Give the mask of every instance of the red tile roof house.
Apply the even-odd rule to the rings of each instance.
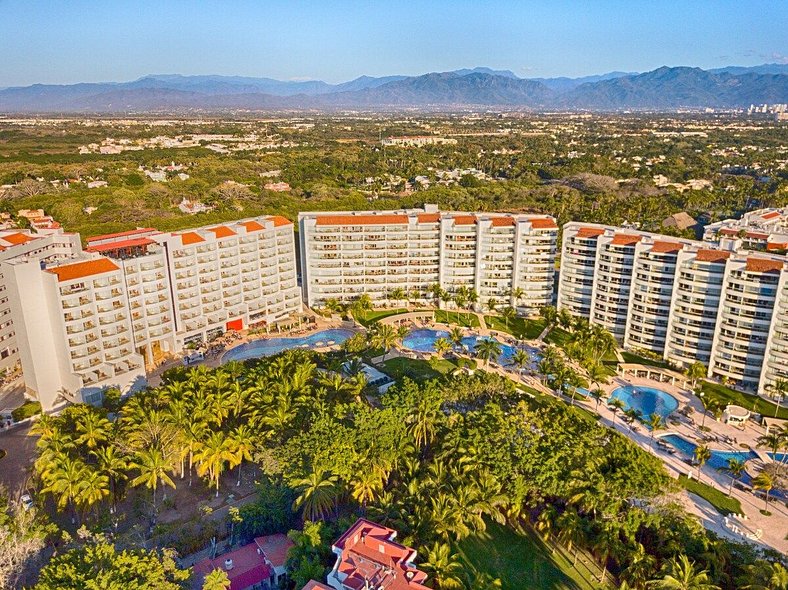
[[[287,536],[282,534],[263,537],[257,537],[254,542],[246,545],[236,550],[212,559],[206,558],[193,565],[194,579],[193,589],[201,590],[204,578],[207,574],[216,569],[222,569],[227,575],[230,581],[230,590],[257,590],[278,588],[279,579],[285,572],[285,564],[288,550],[293,544]]]
[[[428,590],[424,583],[427,576],[415,567],[416,551],[395,542],[396,531],[361,518],[331,546],[333,551],[337,556],[337,561],[327,580],[329,586],[336,590]]]

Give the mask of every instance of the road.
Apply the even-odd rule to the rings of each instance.
[[[30,424],[25,424],[0,432],[0,448],[7,453],[0,461],[0,483],[8,489],[11,499],[15,500],[19,498],[29,479],[35,454],[36,438],[29,436]]]

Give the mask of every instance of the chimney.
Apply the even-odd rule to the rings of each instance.
[[[224,564],[225,570],[229,571],[233,569],[233,560],[228,558],[224,562]]]

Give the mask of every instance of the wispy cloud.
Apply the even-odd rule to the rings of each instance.
[[[761,57],[773,63],[784,64],[788,64],[788,55],[783,54],[778,52],[773,52],[768,54],[760,54],[760,58]]]

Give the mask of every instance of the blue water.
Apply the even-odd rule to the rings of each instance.
[[[716,470],[721,470],[727,468],[729,459],[734,459],[745,461],[758,458],[758,455],[752,451],[734,451],[712,450],[710,459],[704,464]],[[668,434],[659,439],[671,445],[688,458],[694,459],[694,453],[697,445],[677,434]],[[779,490],[775,489],[770,492],[771,497],[785,498],[787,493],[783,490]],[[749,473],[745,472],[739,480],[743,483],[750,485],[752,479]],[[774,454],[768,454],[774,458]]]
[[[233,361],[240,361],[273,355],[289,349],[300,348],[316,348],[329,345],[330,340],[336,345],[340,344],[356,333],[346,329],[328,329],[305,336],[281,338],[263,338],[251,341],[232,348],[223,355],[222,362]]]
[[[767,453],[770,458],[774,461],[780,463],[785,462],[788,455],[788,453]]]
[[[403,339],[402,344],[404,348],[420,352],[434,352],[434,344],[437,339],[442,338],[449,338],[449,333],[443,330],[427,329],[414,329]],[[501,354],[496,361],[502,365],[507,365],[511,363],[512,357],[517,348],[513,346],[499,342],[501,349]],[[477,335],[469,335],[461,339],[461,347],[468,352],[473,352],[478,342],[487,338]],[[532,347],[526,347],[525,349],[531,357],[533,366],[538,363],[541,358],[536,349]]]
[[[642,419],[647,421],[652,414],[659,414],[664,420],[674,411],[678,408],[678,401],[671,395],[659,389],[650,387],[627,385],[618,388],[613,391],[610,397],[620,399],[624,404],[624,411],[633,408],[641,412]]]

